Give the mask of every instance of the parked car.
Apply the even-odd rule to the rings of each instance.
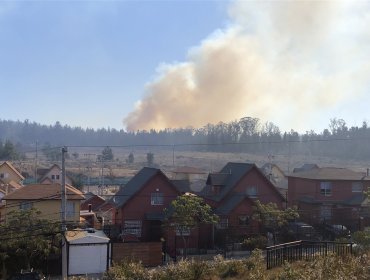
[[[306,223],[302,222],[298,222],[294,221],[296,222],[289,222],[284,231],[285,238],[286,240],[284,241],[305,240],[320,240],[320,237],[314,227]]]
[[[348,238],[348,240],[351,236],[351,233],[349,229],[347,229],[347,227],[343,225],[337,224],[331,225],[333,224],[323,224],[319,227],[321,227],[322,234],[324,238],[325,239],[333,241],[336,239],[341,238]]]

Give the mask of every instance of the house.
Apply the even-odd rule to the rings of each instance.
[[[80,230],[66,231],[65,236],[64,249],[66,253],[67,265],[67,276],[76,275],[101,274],[110,268],[110,261],[112,252],[111,247],[110,240],[103,232],[92,229],[88,229],[86,230]]]
[[[32,208],[38,209],[41,213],[39,217],[51,220],[59,221],[61,216],[61,184],[33,184],[27,185],[4,196],[3,199],[6,203],[5,211],[5,215],[8,215],[10,211],[19,210],[24,210]],[[78,223],[80,219],[80,201],[84,199],[82,192],[70,185],[66,185],[66,195],[67,199],[66,206],[66,218],[68,222]]]
[[[288,180],[284,172],[280,169],[278,165],[271,163],[266,163],[260,168],[261,170],[265,175],[275,186],[284,197],[287,195],[288,187]]]
[[[304,164],[300,167],[295,168],[293,169],[293,173],[302,172],[302,171],[306,171],[314,169],[318,169],[320,167],[316,164],[306,164],[308,163]]]
[[[90,192],[91,193],[88,193],[84,194],[86,199],[85,200],[81,202],[81,211],[86,210],[95,211],[107,201],[102,197],[96,194],[94,194]]]
[[[370,179],[369,174],[358,172],[343,168],[324,167],[322,168],[315,168],[299,172],[294,172],[288,176],[288,201],[290,206],[296,205],[299,209],[301,217],[307,222],[312,224],[321,223],[341,224],[350,227],[352,230],[361,228],[361,219],[368,219],[369,213],[369,206],[367,202],[367,198],[364,193],[370,187]]]
[[[13,181],[16,183],[21,185],[23,180],[25,179],[22,175],[10,162],[6,161],[0,165],[0,179],[3,184],[7,184],[12,181]]]
[[[21,188],[22,186],[22,185],[12,180],[7,183],[2,183],[4,182],[0,181],[0,190],[4,191],[7,194],[12,192],[16,190]]]
[[[39,168],[37,171],[38,178],[38,182],[42,184],[51,184],[55,183],[62,184],[62,171],[58,164],[53,164],[49,169]],[[72,183],[72,179],[67,175],[66,174],[65,180],[66,184],[71,185]]]
[[[184,167],[179,167],[173,170],[172,171],[172,175],[173,174],[171,179],[174,181],[179,181],[187,182],[189,190],[193,192],[199,192],[204,187],[206,179],[207,179],[207,173],[204,171],[198,168],[186,166],[182,166]]]
[[[229,162],[218,172],[209,174],[205,187],[202,192],[202,195],[220,217],[220,221],[215,230],[215,243],[222,243],[243,238],[248,235],[258,233],[259,229],[259,224],[251,219],[253,211],[254,201],[258,200],[262,203],[274,202],[280,208],[285,207],[285,199],[280,193],[255,164]],[[203,237],[201,241],[205,241]]]
[[[124,240],[149,241],[159,241],[163,235],[162,222],[164,218],[164,214],[163,210],[169,206],[171,201],[181,193],[162,171],[156,168],[144,167],[122,188],[114,195],[110,201],[115,207],[116,210],[114,219],[116,224],[120,224],[122,231],[122,236]]]

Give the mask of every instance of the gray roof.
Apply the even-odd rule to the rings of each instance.
[[[187,180],[170,180],[172,184],[176,187],[177,190],[181,193],[191,192],[190,186],[190,182]]]
[[[216,185],[221,185],[221,192],[217,195],[207,196],[216,201],[221,201],[232,189],[242,178],[244,176],[254,167],[258,170],[258,169],[254,164],[244,163],[235,163],[229,162],[223,167],[221,171],[217,173],[209,174],[207,181],[207,185],[215,185],[214,181],[215,179]]]
[[[304,164],[300,167],[296,168],[293,169],[293,173],[305,171],[319,168],[320,167],[316,164]]]
[[[246,196],[242,194],[238,193],[234,193],[227,198],[215,211],[216,214],[221,215],[227,215],[240,203],[246,198]]]
[[[325,167],[323,168],[317,168],[305,171],[298,172],[288,175],[288,177],[300,178],[316,180],[336,180],[359,181],[370,181],[370,177],[368,177],[363,173],[357,172],[344,168]]]
[[[149,180],[155,176],[155,175],[160,174],[165,177],[165,179],[169,181],[171,183],[168,179],[166,175],[159,169],[156,168],[144,167],[123,187],[111,198],[110,202],[111,202],[117,206],[115,207],[121,207],[125,205],[127,201],[133,197]]]

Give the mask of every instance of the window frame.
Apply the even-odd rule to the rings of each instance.
[[[321,181],[320,184],[320,195],[326,196],[327,197],[332,196],[333,189],[333,185],[332,182],[328,181]]]
[[[363,191],[363,183],[361,182],[352,182],[351,185],[351,191],[354,193],[362,193]],[[360,187],[360,189],[357,189],[356,191],[356,187]]]
[[[258,187],[257,185],[254,185],[246,187],[246,195],[250,198],[257,198],[258,196]]]
[[[126,220],[124,221],[123,234],[126,235],[133,235],[137,237],[141,237],[142,233],[142,220]]]
[[[155,192],[151,193],[151,204],[152,206],[163,205],[164,203],[164,193],[158,192]]]

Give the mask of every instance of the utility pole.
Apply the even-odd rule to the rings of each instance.
[[[90,192],[90,179],[92,168],[91,163],[90,156],[96,156],[96,154],[89,153],[85,153],[84,156],[88,157],[87,169],[88,181],[87,183],[88,187],[88,191],[86,192]]]
[[[38,142],[36,139],[35,154],[35,169],[34,173],[35,183],[37,183],[37,173],[38,157]]]
[[[66,176],[65,167],[65,155],[67,152],[67,147],[63,147],[62,150],[62,175],[61,196],[61,230],[63,238],[62,257],[62,280],[67,279],[67,273],[68,275],[67,268],[67,244],[65,234],[67,229],[66,226],[66,206],[67,202],[66,189],[66,184],[65,180]]]

